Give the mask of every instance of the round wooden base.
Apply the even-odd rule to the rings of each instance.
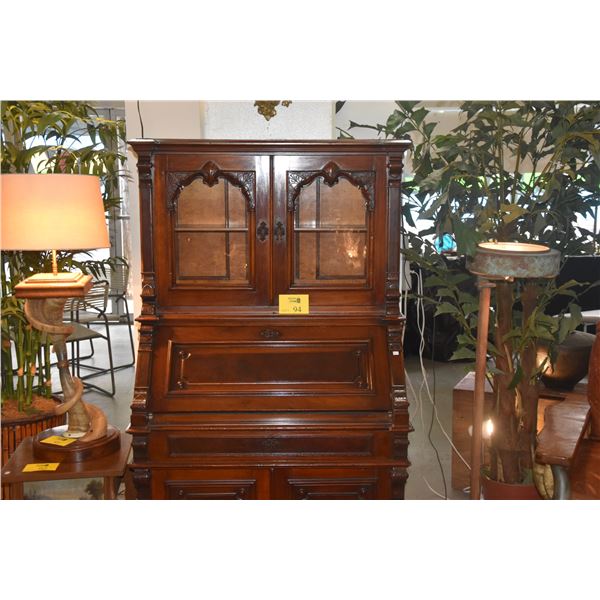
[[[65,425],[45,430],[33,438],[33,453],[36,459],[51,462],[81,462],[92,459],[99,458],[112,454],[118,451],[120,447],[120,431],[111,425],[108,425],[106,437],[87,442],[75,441],[63,446],[46,443],[41,441],[51,436],[63,436],[67,429],[68,425]]]

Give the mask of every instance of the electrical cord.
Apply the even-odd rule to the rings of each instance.
[[[459,457],[470,471],[470,466],[455,446],[440,420],[437,412],[437,408],[434,403],[434,409],[437,422],[443,434],[454,450]],[[424,367],[422,354],[424,347],[424,327],[425,317],[424,308],[422,310],[422,320],[419,326],[419,331],[421,336],[420,357],[421,370],[423,375],[426,373]],[[427,390],[430,401],[433,405],[433,401],[428,386],[427,386]],[[423,287],[421,278],[421,284],[419,293],[422,298]],[[427,385],[427,383],[426,377],[423,377],[423,385]],[[419,302],[422,308],[423,307],[422,300],[419,298]],[[420,274],[416,274],[418,278]]]
[[[433,407],[431,412],[431,416],[428,433],[428,439],[435,453],[440,470],[444,489],[444,499],[447,499],[447,485],[442,463],[437,448],[432,440],[431,436],[436,410],[436,384],[435,361],[435,318],[433,318],[431,351],[433,383],[433,388],[432,401]]]
[[[422,377],[422,382],[419,395],[420,399],[421,420],[424,432],[426,430],[423,417],[423,403],[421,397],[424,388],[428,398],[432,405],[431,420],[427,434],[428,440],[434,451],[440,470],[445,492],[443,496],[431,488],[431,487],[424,477],[423,478],[426,484],[435,492],[437,496],[447,499],[447,491],[444,473],[438,451],[431,437],[434,416],[437,416],[437,408],[435,402],[435,387],[434,390],[434,395],[432,395],[429,387],[427,372],[425,368],[423,356],[425,345],[425,338],[424,334],[426,319],[424,304],[422,299],[424,290],[423,285],[422,273],[420,270],[417,275],[418,310],[417,311],[419,332],[421,337],[419,349],[419,355]]]
[[[435,363],[432,367],[433,377],[433,396],[429,386],[427,372],[423,360],[423,355],[425,344],[424,338],[425,318],[425,312],[423,300],[423,286],[422,273],[410,271],[417,276],[417,325],[421,339],[419,347],[419,359],[422,376],[422,380],[418,396],[410,379],[407,374],[407,383],[417,403],[416,409],[420,412],[422,426],[425,432],[425,427],[423,415],[423,400],[422,395],[424,390],[432,406],[432,412],[431,419],[428,431],[428,440],[434,450],[439,465],[444,487],[444,496],[433,489],[424,476],[423,479],[430,490],[436,495],[441,498],[447,499],[447,487],[444,473],[438,451],[431,438],[431,434],[433,426],[433,419],[435,418],[442,433],[465,466],[470,470],[469,464],[455,446],[440,420],[435,400],[436,390],[436,382]],[[433,339],[432,344],[434,347],[435,341],[435,319],[434,321],[432,335]],[[431,350],[433,359],[435,350]]]
[[[140,105],[140,101],[138,99],[137,104],[137,108],[140,122],[141,130],[141,138],[144,138],[144,127],[142,118],[141,113]]]

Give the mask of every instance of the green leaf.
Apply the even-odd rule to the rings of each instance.
[[[468,348],[463,347],[457,349],[450,358],[450,360],[470,359],[475,360],[476,356],[475,350]]]
[[[503,213],[502,218],[503,222],[507,224],[512,222],[524,214],[528,212],[525,208],[517,204],[507,203],[501,204],[501,209]]]
[[[396,101],[396,104],[406,111],[407,112],[411,112],[414,107],[420,102],[416,101]]]
[[[431,137],[433,131],[437,125],[437,123],[433,122],[429,122],[431,123],[425,123],[424,125],[424,129],[426,137]]]
[[[519,365],[516,370],[508,386],[508,389],[513,389],[522,381],[523,377],[523,371],[521,365]]]
[[[468,256],[473,256],[475,252],[477,244],[482,239],[481,235],[472,224],[467,223],[453,216],[452,221],[457,247],[458,254],[464,254]]]
[[[429,114],[429,112],[426,108],[422,107],[414,112],[413,114],[413,118],[418,125],[420,125],[423,121],[425,117]]]
[[[465,314],[470,314],[478,312],[479,308],[479,307],[478,303],[466,303],[462,305],[462,309]]]
[[[434,316],[437,316],[443,314],[455,314],[459,313],[458,307],[447,302],[443,302],[438,306]]]
[[[454,292],[448,288],[444,287],[436,290],[436,294],[441,297],[445,297],[454,298]]]

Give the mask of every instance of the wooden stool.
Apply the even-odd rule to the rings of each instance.
[[[130,434],[120,433],[120,447],[118,451],[102,457],[76,462],[61,462],[55,471],[22,472],[25,465],[42,462],[34,456],[33,447],[33,437],[28,437],[24,439],[2,469],[2,483],[10,486],[11,499],[23,499],[24,483],[29,482],[48,481],[102,477],[104,481],[104,499],[116,499],[116,481],[124,476],[132,442]]]

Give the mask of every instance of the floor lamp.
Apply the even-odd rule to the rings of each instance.
[[[552,278],[558,274],[560,266],[560,253],[543,245],[513,242],[487,242],[478,244],[475,255],[468,265],[469,271],[478,276],[479,300],[473,414],[473,425],[471,445],[471,462],[470,499],[480,499],[482,452],[482,435],[484,404],[485,377],[487,365],[487,352],[491,290],[494,286],[494,280],[512,281],[519,278]]]
[[[48,336],[58,360],[58,369],[64,398],[62,403],[56,410],[58,415],[67,413],[67,425],[42,432],[34,440],[34,455],[41,460],[78,461],[110,454],[118,450],[120,443],[120,432],[108,424],[103,413],[98,407],[83,402],[83,382],[70,374],[66,345],[66,340],[73,328],[63,322],[64,307],[68,298],[85,296],[92,284],[92,277],[78,272],[58,273],[55,250],[86,250],[110,247],[99,178],[91,175],[49,174],[3,174],[0,179],[2,218],[0,243],[3,250],[35,251],[52,250],[52,273],[37,273],[14,286],[14,295],[25,300],[24,312],[31,325]],[[51,445],[41,441],[55,435],[69,442],[65,445]]]

